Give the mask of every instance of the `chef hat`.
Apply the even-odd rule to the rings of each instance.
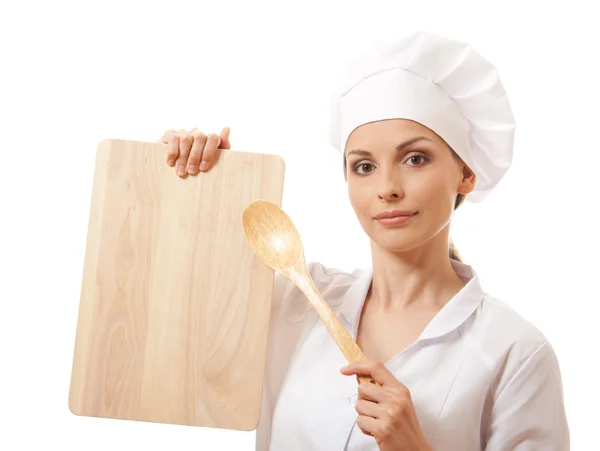
[[[440,136],[457,153],[476,176],[475,188],[468,198],[475,202],[481,201],[497,184],[511,165],[512,160],[515,124],[507,96],[495,68],[469,45],[425,32],[417,32],[406,37],[380,42],[348,64],[331,103],[330,144],[343,153],[348,138],[354,129],[366,123],[385,119],[402,118],[413,120],[427,127]]]

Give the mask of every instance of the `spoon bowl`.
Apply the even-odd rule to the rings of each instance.
[[[258,200],[249,204],[243,212],[243,224],[246,237],[254,251],[261,260],[270,267],[280,272],[288,270],[298,263],[303,257],[303,249],[299,233],[288,215],[275,205],[267,201]]]

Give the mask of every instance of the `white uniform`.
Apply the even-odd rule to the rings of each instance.
[[[503,303],[484,292],[475,273],[470,266],[452,260],[455,271],[467,284],[432,320],[415,343],[386,363],[387,368],[410,390],[424,436],[434,450],[485,451],[516,450],[564,451],[569,449],[569,431],[563,406],[562,383],[558,364],[551,346],[542,334]],[[261,420],[257,433],[257,451],[355,451],[378,450],[375,440],[363,434],[356,424],[357,382],[355,376],[344,376],[339,371],[347,362],[304,295],[288,279],[278,276],[276,280]],[[371,270],[350,273],[328,269],[314,262],[308,266],[316,286],[350,333],[355,338],[362,307],[372,276]]]

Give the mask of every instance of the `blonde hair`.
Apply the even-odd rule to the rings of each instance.
[[[449,257],[460,262],[462,262],[462,260],[458,251],[451,238],[450,240],[449,251]],[[458,194],[455,202],[455,206],[454,208],[455,210],[463,203],[466,198],[466,195],[462,194]]]

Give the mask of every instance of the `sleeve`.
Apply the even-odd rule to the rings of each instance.
[[[554,351],[549,343],[547,341],[533,352],[504,386],[496,398],[487,430],[487,440],[485,451],[570,451],[570,435],[563,400],[563,388],[560,370]]]
[[[281,310],[286,297],[291,289],[292,284],[288,279],[276,272],[274,278],[274,288],[272,298],[267,355],[267,359],[263,384],[263,390],[260,417],[260,420],[256,430],[255,441],[255,451],[266,451],[269,449],[271,430],[271,425],[274,406],[274,394],[272,389],[273,367],[276,363],[273,357],[273,343],[275,332],[275,327],[280,318]]]
[[[287,371],[287,365],[294,349],[297,336],[294,331],[298,332],[303,330],[303,321],[293,324],[285,323],[282,318],[289,317],[291,308],[300,308],[300,311],[305,311],[309,301],[303,295],[294,297],[294,293],[300,293],[293,282],[276,272],[275,278],[269,329],[266,369],[263,381],[263,392],[260,419],[256,432],[255,451],[267,451],[270,446],[273,414],[281,385]],[[312,278],[320,279],[315,271],[322,266],[315,262],[307,262],[307,266]]]

